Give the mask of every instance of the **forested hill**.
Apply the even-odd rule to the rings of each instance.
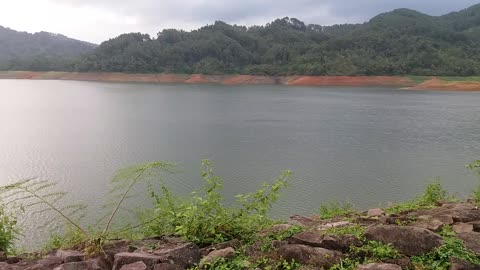
[[[263,26],[248,27],[232,25],[219,21],[191,32],[169,29],[161,31],[156,37],[138,33],[125,34],[105,42],[70,68],[79,71],[99,71],[141,73],[192,73],[215,74],[233,73],[271,75],[450,75],[480,75],[480,4],[464,10],[440,16],[431,16],[407,9],[400,9],[378,15],[365,24],[325,26],[312,24],[308,25],[294,18],[285,18],[276,20]]]
[[[92,52],[96,45],[78,40],[68,38],[62,35],[45,32],[41,32],[33,34],[16,31],[0,26],[0,69],[48,70],[51,69],[67,69],[72,67],[81,55]]]

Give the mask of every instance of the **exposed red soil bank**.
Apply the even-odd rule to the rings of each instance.
[[[384,76],[300,76],[291,78],[287,83],[290,85],[302,85],[309,86],[307,85],[322,86],[411,86],[414,82],[404,77]]]
[[[444,90],[449,91],[453,90],[460,91],[480,91],[480,82],[472,81],[444,81],[437,78],[433,78],[417,85],[410,87],[410,89],[419,90]]]
[[[445,81],[435,78],[426,81],[418,84],[406,77],[386,76],[270,76],[248,75],[208,75],[196,74],[192,75],[184,74],[136,74],[114,73],[88,73],[66,72],[40,72],[18,71],[10,71],[6,72],[0,72],[0,79],[23,79],[46,80],[67,80],[90,81],[115,82],[136,82],[159,83],[179,83],[202,84],[220,84],[235,85],[239,84],[256,85],[271,85],[276,84],[302,86],[374,86],[407,87],[408,89],[425,90],[475,91],[480,91],[480,82],[457,81],[453,82]]]

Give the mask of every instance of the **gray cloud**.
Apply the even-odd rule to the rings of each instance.
[[[152,34],[165,28],[180,28],[193,29],[217,20],[246,25],[263,24],[277,18],[286,16],[295,17],[308,23],[327,25],[342,23],[357,23],[366,21],[377,14],[399,8],[411,8],[432,15],[439,15],[462,9],[477,3],[478,0],[405,0],[401,1],[395,0],[266,0],[225,0],[221,1],[193,0],[174,1],[158,0],[51,0],[56,4],[77,7],[85,7],[102,10],[113,13],[117,16],[131,18],[136,24],[135,30]]]

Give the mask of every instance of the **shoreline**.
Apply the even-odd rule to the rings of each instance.
[[[0,71],[0,79],[52,80],[96,81],[97,82],[132,82],[155,83],[174,83],[197,84],[249,85],[280,85],[303,86],[347,86],[358,87],[362,86],[369,87],[375,86],[396,87],[412,90],[430,90],[453,91],[480,91],[480,81],[451,81],[443,80],[437,77],[427,77],[422,81],[418,82],[411,78],[398,76],[299,76],[301,75],[290,76],[237,75],[168,74],[146,74],[106,73],[102,72],[96,73],[62,72],[42,72],[20,71]]]

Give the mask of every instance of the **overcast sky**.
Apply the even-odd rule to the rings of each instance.
[[[73,38],[98,43],[123,33],[132,32],[148,33],[154,36],[161,30],[165,28],[175,28],[192,30],[220,19],[231,24],[252,25],[264,24],[276,18],[288,16],[297,18],[307,23],[314,23],[324,25],[364,22],[379,13],[403,7],[417,10],[432,15],[440,15],[465,8],[480,2],[480,0],[332,0],[204,0],[51,0],[0,0],[0,25],[17,30],[32,32],[45,31],[63,34]]]

